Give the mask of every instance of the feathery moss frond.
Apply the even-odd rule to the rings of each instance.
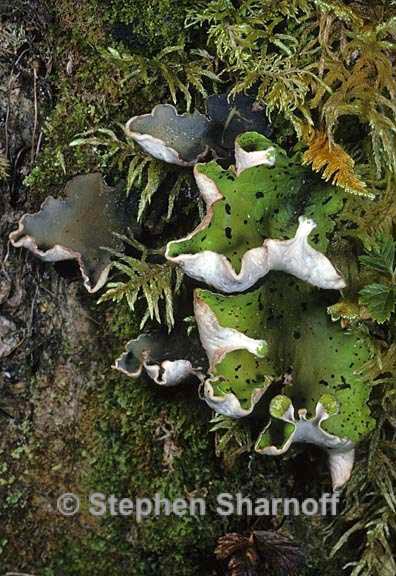
[[[354,172],[354,160],[340,145],[330,142],[327,136],[324,132],[317,131],[314,135],[309,145],[308,150],[304,153],[303,160],[303,164],[311,164],[313,170],[320,172],[323,168],[322,178],[347,190],[362,195],[367,194],[366,189],[366,184],[357,177]]]
[[[146,300],[147,309],[142,319],[140,326],[141,330],[149,319],[155,319],[160,325],[163,321],[161,317],[160,305],[162,300],[164,307],[164,321],[170,331],[174,324],[173,307],[173,296],[179,291],[184,274],[177,268],[170,264],[155,264],[134,258],[115,251],[110,251],[117,258],[112,264],[113,268],[125,275],[125,280],[108,282],[106,291],[99,299],[98,303],[109,301],[118,303],[125,299],[133,312],[137,301],[141,296]]]
[[[396,10],[384,2],[369,4],[358,2],[343,3],[338,0],[296,0],[292,2],[248,1],[237,5],[228,0],[213,0],[198,5],[188,16],[187,25],[204,27],[207,33],[209,49],[214,50],[223,67],[222,78],[233,83],[232,93],[245,92],[250,89],[256,89],[259,103],[265,106],[268,114],[280,112],[292,123],[299,139],[309,146],[308,155],[312,163],[326,168],[323,173],[324,178],[332,177],[333,182],[360,193],[365,189],[362,179],[354,173],[352,160],[336,137],[341,118],[356,117],[370,134],[370,145],[365,152],[365,163],[375,162],[378,178],[389,169],[396,173],[396,106],[394,102],[396,91],[396,79],[393,64],[396,48],[395,38]],[[324,133],[334,152],[331,162],[323,162]],[[383,18],[378,18],[379,10]]]
[[[236,419],[218,414],[211,420],[212,427],[209,431],[215,432],[216,436],[215,442],[216,448],[216,455],[223,458],[226,467],[231,468],[240,455],[251,450],[253,445],[250,427],[240,419]]]
[[[146,208],[151,202],[153,196],[163,182],[174,168],[147,155],[130,139],[121,140],[112,129],[104,128],[98,128],[77,135],[69,145],[73,147],[91,145],[98,151],[99,161],[99,167],[109,169],[116,167],[121,171],[128,162],[126,189],[126,193],[130,194],[131,190],[140,190],[140,196],[137,220],[141,221]],[[169,206],[167,218],[171,216],[178,186],[182,184],[185,178],[176,178],[175,189],[169,196]]]
[[[182,93],[186,101],[187,110],[191,108],[192,98],[191,92],[193,88],[204,97],[208,95],[205,86],[205,80],[209,81],[209,85],[213,88],[213,84],[222,81],[215,70],[215,60],[208,52],[202,49],[194,49],[187,51],[183,44],[175,46],[169,46],[163,49],[157,56],[147,57],[140,54],[128,53],[121,53],[112,47],[102,53],[103,57],[113,62],[118,68],[124,72],[123,82],[131,82],[136,85],[141,85],[147,89],[157,89],[165,83],[174,104],[178,102],[178,95]]]

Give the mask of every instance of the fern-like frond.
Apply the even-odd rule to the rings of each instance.
[[[245,92],[253,88],[257,93],[259,103],[265,106],[268,114],[280,112],[293,124],[299,139],[308,145],[312,139],[314,129],[327,134],[329,141],[336,141],[335,135],[343,117],[356,118],[369,131],[372,149],[366,152],[365,162],[375,162],[379,178],[390,168],[396,173],[396,76],[393,64],[396,50],[396,11],[385,1],[380,2],[381,6],[356,0],[346,3],[339,0],[299,0],[278,2],[250,0],[238,3],[227,0],[213,0],[201,3],[188,14],[187,25],[205,27],[210,49],[214,50],[223,67],[222,77],[233,84],[232,93]],[[343,147],[335,149],[339,159],[320,163],[328,178],[355,192],[364,193],[364,185],[353,169],[353,163]]]
[[[310,164],[317,173],[322,171],[322,176],[326,181],[330,181],[334,184],[339,186],[351,192],[367,196],[366,185],[354,172],[354,160],[341,146],[335,143],[331,143],[326,133],[317,130],[314,135],[309,145],[308,150],[304,153],[303,160],[303,164]]]
[[[184,186],[188,186],[191,185],[191,181],[190,174],[185,172],[181,172],[178,176],[168,195],[168,207],[167,214],[165,218],[165,222],[169,222],[173,213],[174,205],[177,198],[181,192]]]
[[[164,321],[170,331],[174,325],[173,302],[173,296],[180,290],[183,274],[179,269],[168,263],[162,264],[154,264],[128,256],[118,252],[111,251],[116,258],[111,265],[124,276],[124,280],[107,282],[107,290],[99,299],[98,303],[109,301],[118,303],[125,299],[132,312],[139,298],[145,298],[147,309],[142,319],[140,328],[143,328],[148,319],[156,320],[160,325],[163,321],[161,315],[161,303],[163,304],[164,316]]]
[[[128,162],[126,189],[127,196],[132,190],[140,191],[137,219],[139,223],[143,219],[144,211],[151,202],[153,196],[163,182],[174,168],[147,155],[129,138],[123,139],[119,138],[113,130],[106,128],[97,128],[77,135],[69,145],[73,147],[90,145],[97,151],[99,168],[111,169],[115,167],[122,172]],[[177,189],[171,191],[169,199],[170,211],[172,210]],[[182,179],[177,178],[175,185],[176,189]]]
[[[192,88],[197,91],[204,97],[208,96],[205,86],[205,80],[209,82],[212,92],[214,84],[221,81],[215,69],[215,59],[205,50],[186,50],[184,45],[165,47],[159,54],[153,57],[147,57],[140,54],[121,52],[111,47],[106,51],[102,51],[103,57],[111,61],[124,73],[123,82],[130,82],[157,91],[159,86],[166,86],[174,104],[177,103],[179,94],[183,95],[186,101],[187,110],[191,108],[192,98]]]
[[[362,26],[364,22],[362,13],[357,6],[348,5],[344,2],[340,0],[313,0],[316,6],[321,12],[325,14],[330,14],[333,18],[334,16],[338,19],[347,24],[353,24],[358,26]]]
[[[143,214],[145,209],[151,202],[152,197],[159,187],[161,182],[164,178],[164,174],[162,169],[163,163],[156,159],[152,159],[148,164],[147,175],[146,183],[141,193],[139,203],[137,221],[141,221]]]
[[[342,116],[356,116],[362,122],[369,126],[372,143],[372,154],[377,166],[377,173],[381,174],[386,166],[396,171],[395,135],[396,131],[396,107],[394,103],[396,92],[396,77],[393,62],[396,46],[394,39],[395,16],[378,24],[377,17],[360,25],[355,22],[349,26],[334,19],[334,17],[321,15],[319,37],[323,54],[331,56],[325,59],[323,65],[323,81],[333,89],[329,97],[319,87],[314,100],[316,105],[320,103],[321,113],[329,133],[333,132]],[[364,19],[370,14],[370,9]]]
[[[231,468],[240,455],[251,450],[253,444],[250,427],[240,420],[231,418],[217,413],[211,421],[212,426],[210,431],[215,433],[216,456],[223,458],[226,467]]]
[[[115,131],[108,128],[103,128],[99,127],[82,133],[76,134],[74,138],[69,145],[71,147],[92,146],[98,158],[98,167],[111,169],[115,167],[121,171],[126,161],[140,152],[137,146],[131,139],[123,139],[119,138]],[[123,126],[119,127],[123,130]]]

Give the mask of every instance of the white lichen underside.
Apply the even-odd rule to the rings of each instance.
[[[308,443],[316,445],[327,451],[329,467],[332,480],[333,490],[338,490],[349,480],[353,468],[355,451],[353,442],[347,439],[332,435],[321,428],[321,423],[328,419],[331,415],[327,412],[323,404],[319,401],[316,406],[315,416],[311,419],[307,419],[307,410],[298,410],[298,419],[295,418],[295,410],[291,403],[286,412],[278,418],[294,426],[294,430],[281,447],[273,445],[262,448],[255,448],[259,453],[270,455],[281,455],[285,453],[293,443]],[[264,431],[268,430],[271,424],[270,422]]]

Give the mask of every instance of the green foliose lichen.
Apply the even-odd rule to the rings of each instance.
[[[275,145],[265,136],[255,133],[248,133],[237,139],[244,143],[244,148],[249,145],[245,138],[250,137],[256,150],[274,147],[275,166],[261,165],[245,170],[237,177],[231,169],[225,170],[217,163],[213,161],[206,164],[199,164],[196,169],[198,173],[210,179],[223,197],[215,202],[212,208],[212,215],[207,226],[193,234],[190,238],[168,243],[168,256],[175,257],[184,254],[195,254],[207,250],[222,254],[228,258],[236,272],[240,272],[242,256],[249,250],[262,245],[264,238],[289,238],[295,233],[297,216],[301,214],[313,219],[317,225],[312,241],[315,248],[323,251],[328,247],[330,233],[334,228],[334,218],[342,210],[344,194],[336,188],[307,181],[307,172],[281,148]]]
[[[251,397],[251,388],[264,380],[265,376],[277,376],[285,379],[284,392],[292,399],[295,409],[307,409],[309,416],[314,416],[316,403],[325,396],[338,406],[338,413],[322,424],[323,429],[336,436],[358,442],[373,429],[375,422],[367,405],[371,385],[359,372],[372,355],[372,345],[369,338],[357,328],[343,330],[339,324],[331,321],[326,310],[326,301],[331,302],[334,297],[331,293],[326,295],[283,273],[271,272],[261,288],[247,294],[232,296],[222,296],[200,290],[200,297],[204,298],[222,326],[234,328],[251,337],[265,339],[269,348],[266,357],[260,360],[245,350],[227,354],[223,361],[217,365],[215,373],[219,380],[215,385],[219,392],[233,392],[242,402]],[[273,395],[271,386],[266,394]],[[287,410],[283,406],[281,414]]]
[[[234,394],[238,399],[243,409],[250,409],[252,400],[252,393],[257,389],[266,390],[270,384],[271,379],[275,374],[275,367],[267,357],[267,347],[264,341],[262,347],[256,354],[243,349],[230,352],[217,364],[211,374],[211,381],[215,395],[222,396],[228,393]],[[209,306],[221,326],[234,329],[251,338],[259,340],[264,338],[264,328],[260,311],[262,307],[261,299],[262,295],[260,290],[238,295],[230,298],[204,290],[197,290],[195,295]]]
[[[342,329],[339,323],[332,322],[327,313],[325,304],[326,298],[323,293],[315,292],[298,281],[284,278],[278,273],[269,278],[265,288],[266,314],[265,322],[269,347],[285,373],[291,367],[291,384],[286,387],[285,393],[291,397],[295,408],[305,408],[312,417],[315,412],[315,407],[322,395],[330,395],[336,400],[339,407],[339,413],[323,423],[322,427],[330,433],[357,442],[365,436],[373,429],[375,422],[371,416],[367,403],[370,392],[370,384],[360,372],[372,354],[372,343],[366,334],[358,328]],[[329,294],[326,301],[331,302],[333,296]]]

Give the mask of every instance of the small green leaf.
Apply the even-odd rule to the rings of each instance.
[[[120,53],[115,49],[111,47],[108,47],[108,51],[112,57],[113,57],[119,60],[122,60],[122,57]]]
[[[366,306],[372,318],[376,321],[381,324],[388,320],[395,309],[396,303],[396,291],[394,286],[379,283],[375,283],[367,286],[359,292],[360,296],[360,303]]]
[[[149,162],[147,173],[147,182],[141,194],[139,203],[137,220],[140,222],[142,218],[145,209],[151,202],[152,197],[159,187],[163,178],[162,162],[155,160]]]
[[[292,56],[292,52],[288,46],[278,38],[274,38],[271,42],[283,51],[289,56]]]
[[[378,249],[374,250],[369,254],[361,256],[359,259],[363,265],[385,274],[393,275],[395,271],[395,256],[396,242],[394,242],[392,238],[381,238],[379,241],[379,245]]]
[[[85,138],[81,137],[83,138],[77,138],[70,142],[69,146],[72,147],[80,146],[85,145],[107,145],[107,142],[101,139],[94,137]]]
[[[62,169],[64,174],[66,175],[67,172],[65,162],[64,156],[61,150],[58,150],[56,154],[57,159]]]

